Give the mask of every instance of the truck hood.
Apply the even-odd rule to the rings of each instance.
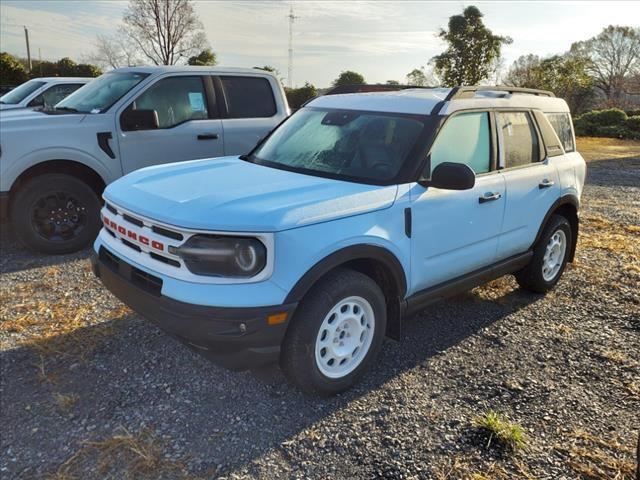
[[[129,211],[159,222],[179,227],[204,230],[251,232],[273,232],[369,212],[390,207],[395,201],[397,186],[373,186],[330,179],[291,172],[254,164],[235,157],[222,157],[145,168],[132,173],[110,184],[105,191],[105,199]]]
[[[0,124],[3,129],[14,129],[25,128],[29,129],[62,125],[73,125],[81,122],[85,118],[86,114],[67,113],[47,114],[40,111],[26,108],[17,108],[15,109],[2,110],[0,113]]]

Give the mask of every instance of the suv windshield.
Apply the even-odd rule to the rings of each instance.
[[[15,88],[1,97],[0,98],[0,103],[5,104],[17,104],[23,100],[29,95],[47,83],[46,82],[34,80],[30,80]]]
[[[330,109],[307,107],[298,111],[271,134],[247,159],[258,164],[295,171],[302,173],[365,183],[386,183],[397,176],[425,128],[425,116],[402,114]]]
[[[55,106],[55,110],[66,110],[74,112],[87,113],[102,113],[109,109],[112,105],[139,83],[149,74],[132,72],[110,72],[99,77],[76,91]]]

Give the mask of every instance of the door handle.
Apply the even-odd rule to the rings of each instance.
[[[215,140],[219,138],[219,135],[216,133],[212,133],[208,134],[198,134],[197,137],[198,140]]]
[[[547,179],[545,179],[538,185],[539,189],[541,189],[548,188],[554,185],[556,183]]]
[[[479,203],[484,203],[497,200],[501,198],[501,194],[498,192],[493,192],[495,193],[487,192],[489,193],[485,193],[482,197],[479,197]]]

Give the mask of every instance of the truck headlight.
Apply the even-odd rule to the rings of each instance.
[[[194,235],[179,247],[170,247],[169,252],[179,256],[184,262],[187,268],[193,273],[199,275],[222,277],[245,278],[253,277],[265,268],[267,254],[265,245],[259,239],[248,237],[232,237],[209,235]]]

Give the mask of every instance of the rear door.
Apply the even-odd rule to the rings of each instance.
[[[118,141],[124,174],[143,167],[165,163],[224,156],[222,123],[219,117],[212,86],[208,77],[194,74],[165,76],[153,83],[132,102],[120,111],[117,116]],[[156,110],[159,128],[148,130],[136,130],[128,131],[119,120],[125,109],[133,109]]]
[[[534,241],[545,216],[553,204],[560,197],[560,184],[557,170],[548,157],[532,112],[526,111],[499,111],[495,113],[499,150],[499,167],[506,184],[506,205],[503,226],[498,246],[498,259],[503,259],[527,251]]]
[[[273,91],[274,87],[267,78],[258,76],[234,75],[223,75],[213,77],[217,97],[221,99],[220,104],[224,134],[224,155],[241,155],[247,153],[278,124],[283,116],[279,114]]]

